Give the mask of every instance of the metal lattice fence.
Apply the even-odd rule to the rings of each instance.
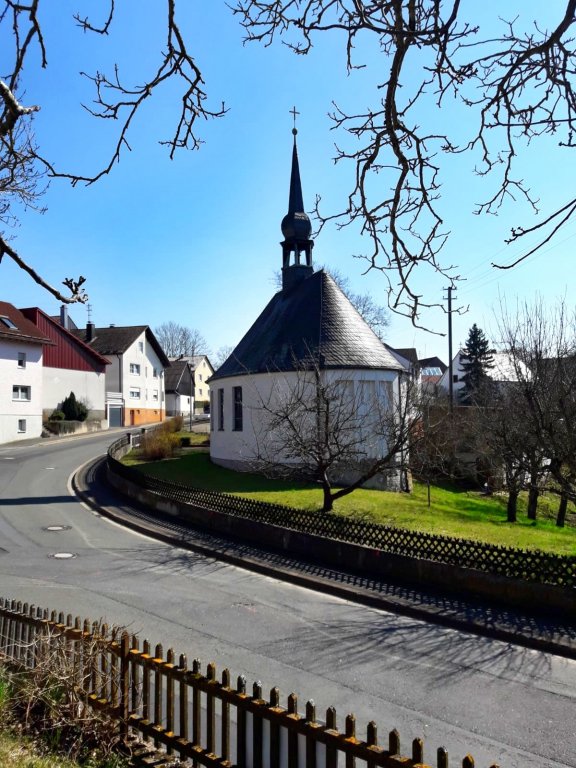
[[[137,483],[141,488],[170,500],[225,513],[229,515],[335,540],[365,546],[385,552],[483,571],[495,575],[570,588],[576,588],[576,557],[525,550],[398,528],[317,511],[306,511],[218,492],[194,488],[155,478],[123,464],[114,457],[118,451],[129,444],[126,436],[113,444],[108,451],[108,463],[115,474]]]

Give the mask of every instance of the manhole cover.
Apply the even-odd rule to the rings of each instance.
[[[53,532],[68,530],[71,530],[71,526],[67,525],[51,525],[43,528],[43,530]]]
[[[48,556],[55,559],[68,559],[75,558],[77,554],[73,553],[65,552],[61,552],[59,553],[55,553]]]

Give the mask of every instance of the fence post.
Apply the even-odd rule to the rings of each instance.
[[[449,768],[448,754],[447,750],[443,747],[439,747],[437,751],[437,768]]]
[[[120,737],[123,742],[127,742],[128,732],[130,686],[129,681],[130,677],[129,673],[130,669],[130,645],[128,632],[124,631],[121,636],[120,651],[120,700],[119,704],[120,718]]]

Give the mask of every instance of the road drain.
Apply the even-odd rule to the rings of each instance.
[[[74,553],[65,552],[62,552],[58,553],[54,553],[49,555],[50,558],[59,559],[71,559],[76,557],[77,555]]]
[[[56,532],[68,530],[71,530],[71,526],[67,525],[51,525],[43,527],[43,530],[51,532]]]

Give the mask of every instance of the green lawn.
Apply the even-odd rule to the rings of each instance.
[[[335,513],[410,529],[529,549],[535,549],[576,556],[576,513],[572,506],[569,515],[570,525],[563,529],[556,528],[554,522],[557,500],[554,496],[545,496],[538,512],[539,520],[535,523],[525,518],[525,499],[520,499],[518,523],[514,524],[506,523],[506,496],[484,497],[477,492],[451,487],[433,486],[431,494],[431,507],[427,506],[427,491],[424,485],[416,483],[412,494],[363,490],[359,490],[335,502]],[[192,452],[175,459],[156,462],[140,463],[132,453],[124,458],[125,463],[138,466],[139,470],[156,477],[200,488],[218,491],[303,509],[320,509],[322,501],[320,488],[314,486],[264,478],[260,475],[234,472],[212,464],[207,453]]]

